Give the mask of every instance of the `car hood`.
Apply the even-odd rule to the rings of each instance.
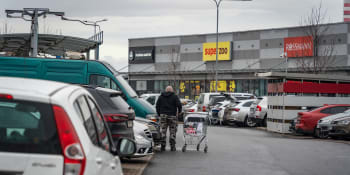
[[[350,112],[346,112],[348,113],[340,113],[333,115],[328,116],[324,118],[320,119],[319,123],[326,124],[330,124],[331,122],[332,121],[336,119],[345,117],[350,116]]]

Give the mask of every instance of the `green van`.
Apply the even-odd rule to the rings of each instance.
[[[0,76],[6,76],[21,77],[41,79],[57,81],[78,84],[90,84],[117,90],[122,91],[125,96],[127,103],[134,108],[137,117],[140,117],[149,119],[153,119],[157,118],[155,109],[143,99],[138,97],[138,96],[128,83],[112,66],[105,62],[101,61],[89,61],[79,60],[57,59],[38,58],[18,57],[0,57]]]

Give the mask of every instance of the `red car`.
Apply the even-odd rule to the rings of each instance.
[[[341,113],[345,111],[350,108],[350,104],[336,104],[332,105],[325,105],[322,107],[306,112],[299,112],[298,115],[297,121],[295,127],[297,133],[308,134],[314,134],[315,129],[319,120],[330,115]]]

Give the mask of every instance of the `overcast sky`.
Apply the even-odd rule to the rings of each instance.
[[[216,7],[213,0],[115,0],[1,0],[0,15],[0,31],[3,33],[5,23],[8,23],[8,32],[15,33],[29,32],[30,28],[30,22],[25,22],[21,19],[12,19],[6,18],[5,9],[19,10],[25,8],[48,8],[52,11],[60,11],[65,12],[65,16],[70,18],[93,21],[108,18],[107,22],[100,23],[101,27],[104,32],[104,43],[101,47],[100,54],[101,59],[108,61],[115,66],[117,70],[127,65],[128,47],[128,39],[133,38],[166,36],[195,34],[216,33]],[[312,8],[317,6],[321,3],[329,18],[328,22],[341,22],[343,19],[343,0],[254,0],[250,2],[242,2],[238,1],[234,2],[223,1],[220,7],[220,20],[219,32],[226,32],[259,29],[288,27],[299,25],[301,18],[307,16]],[[94,31],[92,26],[88,26],[75,22],[62,21],[59,17],[49,16],[47,18],[41,19],[39,25],[40,33],[60,34],[86,38],[90,37]]]

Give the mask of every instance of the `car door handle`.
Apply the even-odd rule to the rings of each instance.
[[[100,165],[101,163],[102,165],[103,161],[101,158],[97,158],[96,161],[96,163]]]

